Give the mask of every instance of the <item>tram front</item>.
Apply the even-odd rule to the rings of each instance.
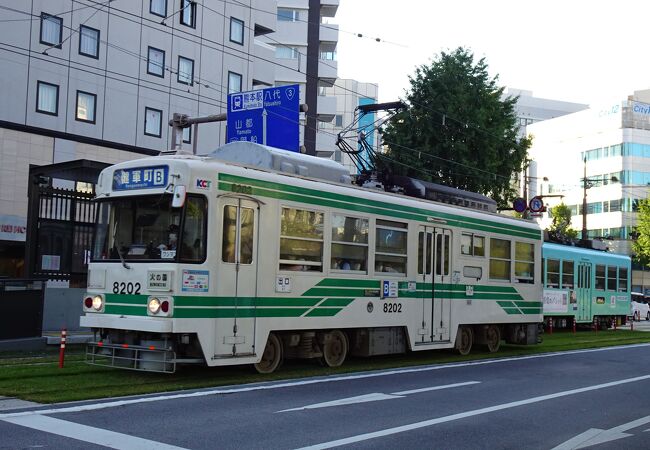
[[[87,292],[83,300],[83,314],[80,324],[93,330],[96,339],[88,345],[86,362],[140,370],[173,372],[180,353],[186,362],[204,361],[200,346],[191,336],[173,329],[174,303],[174,286],[180,282],[190,292],[208,291],[208,281],[200,267],[206,261],[207,199],[189,184],[192,157],[154,157],[120,164],[105,169],[101,174],[97,186],[97,216],[88,274]]]

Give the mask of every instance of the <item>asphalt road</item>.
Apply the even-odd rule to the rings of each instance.
[[[47,448],[84,449],[109,447],[127,449],[230,449],[351,448],[394,449],[398,448],[541,449],[597,448],[602,449],[650,449],[650,344],[623,347],[394,370],[183,392],[96,402],[73,403],[0,412],[0,448]]]

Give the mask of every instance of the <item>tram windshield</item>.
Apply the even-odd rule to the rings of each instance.
[[[94,239],[92,259],[96,261],[114,261],[119,262],[145,260],[156,260],[168,262],[180,261],[185,262],[201,262],[205,259],[206,239],[206,203],[204,197],[188,196],[184,206],[180,208],[172,208],[172,195],[156,195],[152,196],[104,200],[100,202]]]

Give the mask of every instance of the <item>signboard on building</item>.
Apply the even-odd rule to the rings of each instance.
[[[228,94],[227,105],[227,142],[245,141],[258,143],[295,152],[299,152],[299,85],[288,85],[238,93]]]
[[[0,241],[4,240],[7,241],[20,241],[24,242],[26,239],[26,230],[27,220],[26,218],[10,215],[0,215]]]

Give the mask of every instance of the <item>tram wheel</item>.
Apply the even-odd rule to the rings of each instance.
[[[270,333],[267,340],[262,358],[259,363],[253,364],[258,373],[265,374],[269,374],[275,371],[281,363],[283,358],[283,353],[282,342],[274,333]]]
[[[330,332],[323,346],[323,351],[322,362],[329,367],[338,367],[342,365],[347,355],[349,346],[347,337],[344,332],[338,330],[334,330]]]
[[[486,331],[486,344],[489,352],[494,353],[498,351],[500,347],[501,335],[499,327],[495,325],[489,325]]]
[[[470,326],[459,326],[458,332],[456,340],[456,344],[455,348],[460,354],[464,356],[469,354],[471,350],[473,341],[473,334],[472,330]]]

